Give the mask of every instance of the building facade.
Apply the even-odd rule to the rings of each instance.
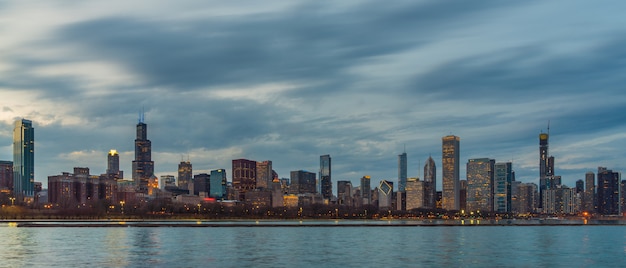
[[[218,169],[216,170],[212,170],[210,174],[210,192],[209,196],[216,199],[220,200],[226,198],[227,190],[227,175],[225,169]]]
[[[366,175],[361,178],[360,181],[361,201],[361,205],[368,205],[372,204],[372,200],[371,181],[371,177]]]
[[[420,178],[408,178],[406,186],[406,210],[409,210],[421,208],[425,208],[426,204],[425,187],[425,182],[418,179]]]
[[[495,163],[494,168],[495,172],[494,173],[493,193],[494,201],[493,203],[494,207],[494,211],[500,213],[508,213],[512,212],[512,185],[513,179],[512,162],[505,162],[503,163]]]
[[[269,188],[271,184],[273,179],[272,168],[272,161],[266,160],[267,161],[257,162],[256,165],[256,189],[262,189],[269,190]]]
[[[291,184],[290,187],[290,194],[316,194],[316,175],[315,173],[302,170],[292,171],[290,173]]]
[[[459,166],[460,156],[460,138],[453,135],[442,137],[442,208],[448,210],[460,210],[460,181],[459,174],[460,170]]]
[[[484,211],[486,212],[493,211],[493,203],[494,199],[493,196],[494,170],[495,160],[487,158],[481,158],[477,159],[469,159],[468,161],[466,170],[467,174],[467,211]]]
[[[256,173],[257,169],[256,166],[257,162],[252,160],[244,159],[236,159],[232,161],[232,182],[234,190],[238,193],[238,200],[242,201],[245,200],[245,193],[252,190],[256,189],[256,182],[257,178]]]

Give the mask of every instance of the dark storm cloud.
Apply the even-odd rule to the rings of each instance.
[[[233,16],[215,17],[173,25],[167,21],[150,21],[119,17],[77,23],[61,30],[58,39],[63,42],[81,44],[87,52],[96,56],[123,62],[148,80],[149,85],[190,90],[210,85],[227,84],[249,84],[283,80],[320,80],[338,79],[348,75],[341,71],[370,57],[395,53],[419,45],[419,41],[426,42],[444,28],[459,19],[496,6],[492,3],[455,5],[451,10],[448,3],[436,2],[424,4],[390,5],[381,6],[377,3],[368,3],[346,11],[335,12],[322,5],[311,4],[283,13],[241,17]]]

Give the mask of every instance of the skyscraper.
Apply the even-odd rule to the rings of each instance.
[[[108,153],[107,158],[107,168],[106,173],[110,179],[123,179],[123,171],[120,171],[119,166],[119,155],[117,151],[113,149]]]
[[[188,161],[181,161],[178,166],[178,187],[182,189],[189,190],[189,184],[191,183],[192,179],[192,164]]]
[[[316,191],[316,175],[315,173],[302,170],[296,171],[290,171],[290,177],[291,181],[290,190],[292,194],[308,194],[306,193],[314,194]]]
[[[597,212],[603,215],[618,215],[621,213],[620,206],[620,201],[619,197],[620,189],[621,174],[605,168],[599,166],[597,177]]]
[[[216,170],[212,170],[210,176],[210,192],[209,196],[218,199],[218,200],[226,198],[227,184],[226,169],[218,169]]]
[[[324,200],[330,200],[332,197],[332,192],[331,169],[331,159],[330,155],[321,155],[320,158],[320,169],[319,173],[320,183],[320,192]]]
[[[398,155],[398,192],[405,192],[405,189],[407,181],[407,156],[406,152],[401,153],[403,154]]]
[[[256,189],[256,182],[257,178],[256,171],[256,166],[257,162],[255,161],[244,159],[236,159],[232,161],[232,184],[234,189],[239,193],[238,200],[241,201],[245,200],[245,193],[252,190]]]
[[[342,205],[351,206],[353,205],[352,198],[352,183],[349,181],[338,181],[337,184],[337,204]]]
[[[361,205],[368,205],[372,204],[371,182],[371,177],[369,176],[363,176],[360,180],[360,185],[362,201]]]
[[[13,134],[13,170],[14,174],[13,179],[13,193],[17,198],[21,199],[34,197],[34,129],[30,120],[22,119],[15,122],[15,126]]]
[[[596,197],[595,192],[595,175],[594,173],[590,171],[585,174],[585,191],[583,197],[584,203],[583,210],[584,210],[591,213],[595,212],[595,201]]]
[[[442,176],[443,174],[442,183],[442,208],[448,210],[460,210],[460,195],[459,174],[460,170],[459,166],[460,152],[460,138],[453,135],[442,137]]]
[[[391,209],[392,207],[393,184],[393,182],[391,181],[385,180],[381,180],[381,181],[378,188],[379,193],[379,208],[386,208]]]
[[[548,189],[549,173],[549,159],[548,152],[549,134],[545,133],[540,133],[539,136],[539,177],[540,181],[539,190],[539,205],[543,207],[543,198],[544,192]]]
[[[493,190],[494,202],[494,211],[501,213],[507,213],[511,212],[512,206],[512,190],[511,188],[513,179],[512,164],[511,162],[506,162],[504,163],[496,163],[494,166],[495,171],[494,176]]]
[[[437,204],[436,178],[436,165],[434,161],[430,155],[424,166],[424,186],[423,184],[424,192],[424,208],[436,208]]]
[[[472,211],[493,211],[493,190],[494,170],[495,160],[487,158],[481,158],[477,159],[469,159],[467,165],[467,210]]]
[[[272,165],[272,161],[266,160],[268,161],[257,162],[256,165],[256,189],[264,189],[269,190],[273,177],[272,170],[273,172]]]
[[[132,161],[132,165],[133,171],[132,178],[139,193],[147,194],[149,189],[150,182],[154,175],[154,163],[151,159],[151,141],[147,139],[147,126],[144,122],[144,117],[142,113],[136,126],[135,153],[135,160]]]
[[[410,210],[425,207],[425,192],[426,194],[425,187],[425,182],[418,179],[420,178],[408,178],[406,188],[406,210]]]

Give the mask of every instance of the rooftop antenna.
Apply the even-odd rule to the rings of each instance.
[[[140,113],[139,114],[139,123],[144,123],[145,117],[144,107],[142,107],[142,109]]]
[[[550,132],[550,120],[548,120],[547,132],[548,136]]]
[[[404,144],[404,153],[406,153],[406,144]]]

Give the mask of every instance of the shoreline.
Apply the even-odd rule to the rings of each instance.
[[[17,219],[13,220],[0,220],[0,227],[24,227],[28,228],[45,227],[90,227],[94,228],[111,227],[209,227],[217,228],[224,227],[346,227],[449,227],[512,226],[626,226],[626,221],[620,219],[610,220],[578,220],[556,219],[510,220],[395,220],[292,220],[257,220],[251,219],[229,220],[184,219],[168,220],[117,219],[67,220],[38,220]]]

